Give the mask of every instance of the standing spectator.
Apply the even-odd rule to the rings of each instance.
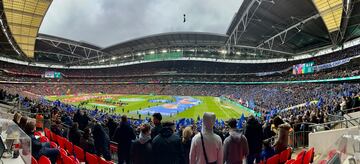
[[[111,136],[113,136],[115,131],[118,126],[118,125],[114,120],[114,118],[113,120],[110,116],[110,119],[109,117],[106,125],[109,131],[109,136],[113,137]]]
[[[249,164],[253,164],[255,159],[256,159],[256,163],[259,163],[261,159],[260,156],[260,154],[262,150],[262,143],[263,137],[262,128],[260,124],[256,119],[253,115],[249,116],[244,132],[248,142],[249,148],[249,154],[247,157],[247,163]]]
[[[94,143],[93,136],[92,138],[90,128],[85,128],[84,131],[84,133],[80,140],[80,147],[84,150],[85,150],[90,153],[95,154],[96,154]]]
[[[130,157],[130,153],[131,143],[136,137],[135,133],[133,129],[130,125],[129,125],[126,114],[121,117],[121,121],[120,124],[114,133],[113,140],[114,141],[118,143],[118,160],[120,164],[124,163],[129,164]]]
[[[289,124],[285,123],[286,124],[281,124],[279,127],[279,134],[277,140],[276,140],[274,145],[273,146],[275,150],[275,153],[279,153],[283,151],[284,150],[286,150],[288,146],[289,132],[290,128],[291,128]]]
[[[233,118],[229,120],[228,125],[230,129],[229,130],[229,136],[225,139],[224,144],[224,163],[227,164],[242,164],[244,159],[245,159],[249,152],[249,149],[246,137],[239,132],[237,131],[236,127],[237,123],[236,119],[233,119]]]
[[[101,155],[107,160],[111,160],[110,150],[110,139],[108,135],[106,134],[104,129],[100,124],[96,124],[94,127],[93,134],[95,149],[98,156],[102,156]]]
[[[161,122],[162,118],[162,115],[159,113],[154,113],[153,116],[153,121],[155,128],[154,126],[151,130],[151,136],[153,140],[160,132],[162,128]]]
[[[152,141],[154,159],[154,163],[159,164],[180,164],[184,163],[184,158],[183,149],[180,137],[174,134],[175,130],[175,124],[172,122],[165,122],[162,124],[162,128],[160,131],[159,135],[156,136]]]
[[[193,131],[191,126],[189,126],[185,128],[184,129],[182,132],[182,142],[185,154],[185,164],[189,164],[189,156],[191,145],[191,143],[193,135]]]
[[[79,128],[80,130],[84,130],[88,125],[90,119],[85,111],[84,112],[83,114],[80,118],[79,123]]]
[[[132,143],[130,154],[131,155],[130,160],[132,164],[152,164],[152,147],[150,129],[150,125],[148,124],[142,124],[140,128],[140,134],[138,139]]]
[[[73,143],[73,144],[78,146],[80,145],[80,141],[81,135],[80,131],[78,127],[78,123],[76,122],[74,122],[71,128],[70,128],[68,136],[69,136],[69,141]]]
[[[190,164],[196,164],[213,163],[222,164],[223,162],[223,154],[222,141],[220,137],[213,132],[213,128],[215,123],[216,116],[212,113],[204,113],[203,120],[202,132],[195,135],[193,138],[192,142],[189,156]]]

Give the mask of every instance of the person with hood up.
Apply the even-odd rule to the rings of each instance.
[[[214,133],[213,128],[215,123],[216,117],[214,113],[204,113],[203,118],[203,123],[201,133],[196,134],[193,138],[190,150],[189,158],[190,164],[223,164],[223,152],[222,141],[220,137]]]
[[[130,163],[133,164],[152,164],[152,147],[151,138],[150,125],[148,124],[142,124],[140,127],[140,133],[139,138],[132,143],[130,151]]]
[[[237,123],[236,119],[233,118],[228,121],[229,131],[229,136],[225,139],[224,144],[224,163],[227,164],[242,164],[244,159],[245,159],[249,152],[248,142],[247,141],[246,137],[239,132],[236,128]]]
[[[159,133],[152,141],[153,156],[154,158],[153,162],[157,164],[182,164],[185,162],[184,159],[184,153],[181,140],[179,136],[175,134],[174,135],[175,128],[175,124],[172,122],[165,122],[162,124],[162,128]]]

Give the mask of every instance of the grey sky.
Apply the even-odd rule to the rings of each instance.
[[[165,32],[188,31],[211,32],[224,34],[234,15],[240,6],[243,0],[54,0],[48,11],[41,26],[40,31],[42,33],[58,36],[75,40],[80,40],[89,42],[104,47],[135,38]],[[183,14],[186,14],[187,23],[183,23]]]

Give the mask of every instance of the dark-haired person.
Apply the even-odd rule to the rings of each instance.
[[[248,119],[247,122],[244,132],[245,136],[247,139],[249,147],[249,154],[247,157],[247,163],[250,164],[254,163],[254,160],[256,160],[256,163],[259,163],[261,159],[262,144],[263,136],[262,128],[260,124],[256,119],[255,117],[251,115]]]
[[[24,132],[31,138],[31,142],[32,156],[37,159],[38,159],[43,155],[49,158],[53,164],[55,163],[58,156],[60,152],[59,151],[57,148],[50,148],[50,144],[48,142],[42,143],[35,137],[34,133],[36,129],[35,122],[31,121],[30,121],[26,124]]]
[[[126,164],[129,164],[130,156],[130,151],[132,140],[134,140],[136,137],[135,133],[133,129],[130,125],[129,125],[126,114],[121,117],[121,121],[120,124],[117,128],[114,133],[113,140],[114,141],[118,143],[118,160],[120,164],[121,164],[124,162],[126,162]]]
[[[175,129],[175,124],[172,122],[165,122],[162,124],[162,128],[160,131],[159,135],[158,135],[152,140],[152,144],[154,163],[159,164],[183,164],[184,162],[184,156],[183,149],[180,137],[175,134],[174,135]]]
[[[94,140],[92,136],[91,137],[91,133],[90,128],[85,128],[84,130],[84,134],[82,136],[80,140],[80,147],[82,148],[88,152],[92,154],[96,154],[94,143]]]
[[[151,138],[153,139],[159,134],[161,129],[162,129],[161,121],[162,119],[162,115],[159,113],[154,113],[153,116],[153,121],[155,128],[154,126],[151,130]]]
[[[104,158],[105,159],[109,161],[111,160],[110,149],[110,139],[108,135],[105,131],[103,127],[99,124],[95,124],[93,128],[93,134],[95,149],[98,156],[101,156],[101,154]]]
[[[28,121],[28,117],[27,116],[23,116],[20,118],[19,127],[24,131],[25,131],[25,127]]]
[[[22,117],[20,113],[16,112],[13,117],[13,119],[14,123],[18,125],[19,126],[20,121],[21,117]]]
[[[73,126],[70,128],[68,136],[69,136],[69,141],[73,143],[73,144],[78,146],[80,145],[80,141],[81,135],[78,125],[79,126],[77,122],[75,122],[71,125]]]
[[[106,125],[107,129],[108,127],[109,132],[109,136],[112,137],[114,135],[116,128],[117,130],[118,125],[114,120],[113,118],[108,118]]]
[[[225,139],[224,144],[224,163],[227,164],[242,164],[244,159],[245,159],[249,152],[249,148],[247,140],[245,136],[240,132],[236,128],[237,123],[236,119],[231,118],[228,122],[229,130],[229,136]]]
[[[140,134],[138,139],[133,142],[130,151],[130,163],[133,164],[151,164],[153,163],[152,158],[152,149],[150,125],[148,124],[144,124],[140,126]]]

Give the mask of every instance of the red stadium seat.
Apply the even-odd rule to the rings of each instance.
[[[46,137],[51,140],[51,132],[48,128],[44,128],[44,132]]]
[[[100,157],[99,158],[99,164],[114,164],[114,162],[110,161],[106,161],[106,160]]]
[[[117,145],[113,144],[110,144],[110,152],[113,153],[117,152],[118,150],[118,149]]]
[[[50,140],[45,136],[41,136],[39,140],[41,140],[39,141],[43,143],[46,142],[50,142]]]
[[[39,131],[35,131],[34,134],[36,136],[43,136],[41,132]]]
[[[314,152],[314,148],[313,147],[309,149],[304,156],[303,160],[303,164],[308,164],[313,162]]]
[[[89,164],[98,164],[98,159],[96,155],[91,154],[87,152],[86,153],[86,162]]]
[[[65,144],[66,150],[67,150],[69,154],[73,154],[73,146],[74,146],[70,141],[66,140],[65,139]]]
[[[65,155],[66,156],[67,156],[67,152],[62,148],[59,149],[60,151],[61,156]]]
[[[291,152],[292,150],[289,146],[289,148],[285,150],[280,153],[280,163],[284,163],[291,158]]]
[[[83,149],[75,145],[74,146],[74,152],[76,156],[77,159],[81,162],[85,162],[85,153]]]
[[[307,151],[303,150],[297,155],[296,160],[301,159],[302,160],[306,153],[306,152]]]
[[[50,147],[53,148],[58,148],[58,146],[55,142],[51,141],[50,142]]]
[[[61,148],[65,149],[65,138],[61,137],[62,136],[57,136],[57,140],[58,144]]]
[[[38,164],[51,164],[51,162],[49,158],[45,156],[41,156],[38,161]]]
[[[75,162],[74,159],[70,158],[72,157],[66,156],[61,157],[63,158],[63,164],[77,164],[76,160]]]
[[[294,160],[296,159],[291,159],[287,161],[286,160],[285,164],[291,164],[296,161]]]
[[[38,164],[37,160],[32,156],[31,157],[31,164]]]
[[[279,164],[279,157],[281,157],[277,154],[273,156],[268,159],[267,158],[266,164]]]

